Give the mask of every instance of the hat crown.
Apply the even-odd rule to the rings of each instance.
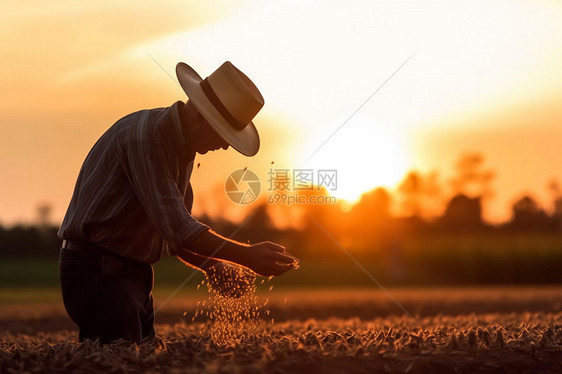
[[[228,112],[237,122],[243,126],[248,125],[264,105],[264,101],[263,97],[258,89],[250,79],[230,62],[226,61],[214,72],[206,79],[214,93]]]

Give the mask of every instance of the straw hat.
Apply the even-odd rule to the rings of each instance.
[[[235,149],[246,156],[253,156],[258,152],[260,143],[258,133],[252,121],[255,116],[264,105],[264,100],[260,92],[249,78],[228,61],[223,64],[207,78],[202,79],[196,71],[182,61],[176,65],[176,73],[182,88],[201,114],[219,135]]]

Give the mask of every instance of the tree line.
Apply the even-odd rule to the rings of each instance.
[[[383,188],[376,188],[363,194],[359,201],[348,209],[339,204],[296,205],[291,207],[270,205],[263,201],[254,204],[243,226],[220,217],[201,216],[197,218],[227,237],[236,231],[233,238],[246,242],[256,242],[264,240],[275,240],[297,249],[298,255],[305,255],[315,247],[322,246],[335,239],[354,249],[369,251],[375,247],[385,246],[406,236],[452,234],[476,234],[484,232],[501,232],[506,233],[527,232],[562,233],[562,190],[556,182],[551,182],[549,187],[553,200],[553,209],[547,213],[532,196],[525,195],[513,203],[511,219],[500,225],[490,225],[482,217],[483,206],[494,194],[492,186],[496,173],[485,166],[483,154],[468,153],[461,156],[455,164],[456,174],[446,182],[441,182],[437,172],[425,174],[415,171],[408,172],[394,194]],[[43,204],[37,208],[37,223],[33,225],[19,225],[9,228],[0,227],[0,254],[10,256],[20,256],[50,254],[57,253],[61,243],[56,234],[58,227],[50,223],[51,207],[47,204]],[[275,216],[293,216],[294,225],[283,228],[276,227]],[[400,217],[392,212],[395,205],[399,205]],[[333,238],[326,237],[326,233],[330,234]]]

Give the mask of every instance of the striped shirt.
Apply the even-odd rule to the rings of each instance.
[[[195,220],[190,214],[193,201],[193,192],[189,182],[196,153],[191,150],[187,133],[182,126],[179,111],[185,103],[178,101],[170,107],[139,111],[125,116],[108,129],[95,144],[82,165],[71,201],[58,234],[61,239],[89,242],[114,253],[145,263],[153,263],[159,260],[162,251],[166,250],[173,255],[178,249],[188,247],[191,241],[209,227]]]

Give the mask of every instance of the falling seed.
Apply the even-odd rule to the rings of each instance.
[[[247,338],[249,333],[258,325],[260,314],[265,312],[259,303],[256,291],[255,276],[248,277],[248,272],[240,267],[234,267],[226,272],[227,279],[222,278],[218,273],[211,275],[212,281],[207,281],[207,288],[209,292],[208,302],[204,301],[198,315],[205,315],[210,322],[208,332],[202,331],[202,334],[210,333],[211,340],[215,344],[222,347],[234,347],[240,344],[242,340]],[[232,297],[224,293],[224,287],[235,292],[238,296]],[[213,287],[220,284],[220,288]]]
[[[269,292],[270,291],[272,290],[274,286],[272,284],[269,288]]]

